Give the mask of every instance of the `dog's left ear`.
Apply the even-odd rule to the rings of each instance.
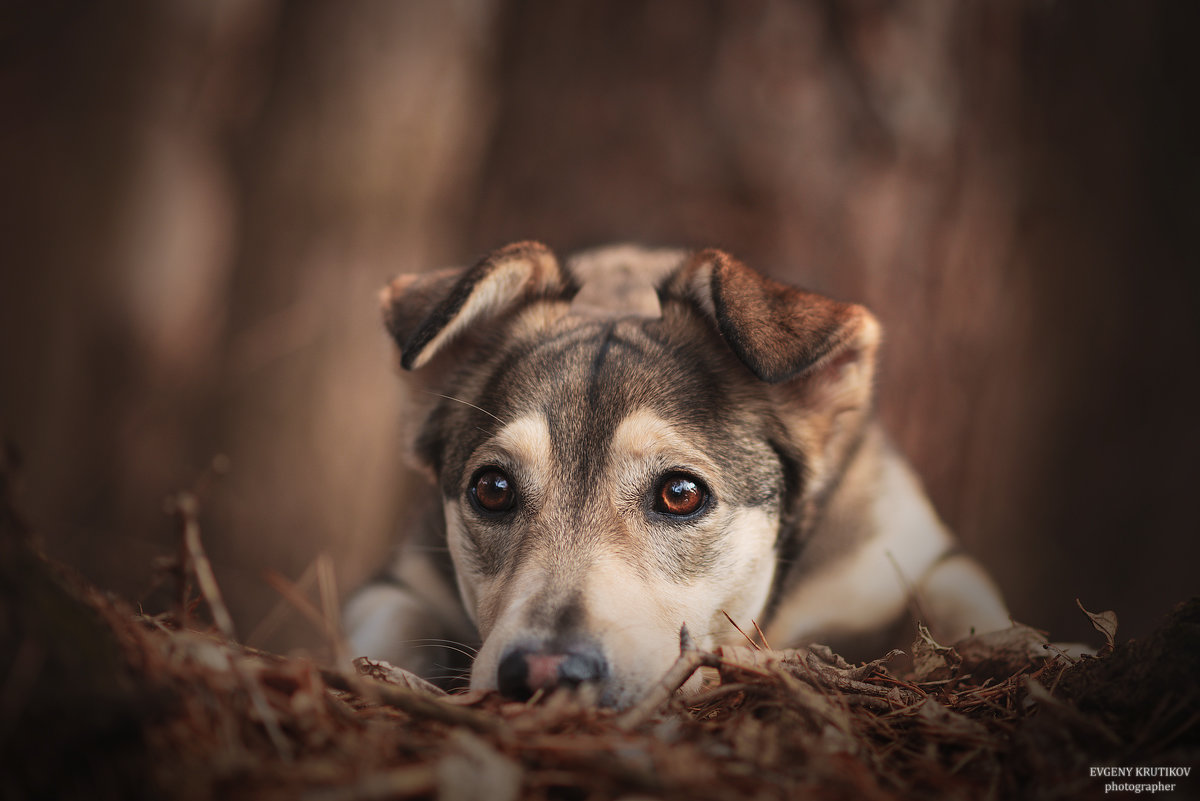
[[[864,307],[840,302],[781,284],[756,273],[722,250],[708,249],[693,254],[660,286],[660,296],[686,299],[710,317],[733,352],[761,381],[776,384],[856,367],[857,378],[869,388],[881,329],[877,321]]]
[[[754,272],[721,250],[706,250],[693,254],[659,286],[665,312],[671,299],[680,299],[709,318],[732,351],[753,374],[768,385],[792,448],[801,455],[806,475],[805,495],[793,498],[792,504],[807,503],[820,495],[858,440],[870,413],[876,352],[881,334],[879,322],[864,308],[782,285]]]

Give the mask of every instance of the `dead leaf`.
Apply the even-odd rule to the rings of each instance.
[[[1110,610],[1098,613],[1093,613],[1084,608],[1080,600],[1076,599],[1077,606],[1090,618],[1093,625],[1105,638],[1105,644],[1096,655],[1100,657],[1107,656],[1115,649],[1115,637],[1118,626],[1118,619],[1116,613]]]
[[[385,683],[399,686],[425,694],[438,697],[445,696],[445,691],[426,680],[407,670],[395,666],[383,660],[372,660],[365,657],[358,657],[353,663],[359,674]]]
[[[962,658],[953,647],[942,646],[934,640],[927,627],[918,623],[918,635],[913,645],[913,669],[914,681],[919,682],[944,680],[956,674]]]
[[[1003,680],[1032,666],[1039,665],[1053,653],[1046,648],[1048,640],[1042,632],[1020,623],[1014,623],[1011,627],[968,637],[954,644],[954,648],[962,658],[959,674],[970,674],[977,680],[992,679]]]

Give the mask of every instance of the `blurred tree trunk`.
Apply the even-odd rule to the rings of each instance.
[[[0,165],[11,189],[4,196],[6,268],[0,285],[1,365],[0,421],[27,453],[33,517],[49,533],[50,550],[103,584],[136,599],[148,585],[154,558],[173,549],[161,499],[194,483],[216,454],[228,454],[232,468],[204,510],[213,556],[238,617],[251,624],[278,600],[260,578],[264,566],[295,576],[323,550],[343,555],[347,586],[376,568],[392,526],[402,454],[391,352],[379,318],[376,292],[395,272],[426,268],[460,254],[455,241],[489,113],[480,90],[490,19],[489,2],[365,3],[349,14],[335,4],[274,2],[162,3],[133,0],[100,10],[68,3],[26,4],[5,21],[2,93],[5,139]]]
[[[161,554],[168,527],[160,508],[164,495],[192,483],[214,451],[210,425],[235,231],[234,187],[224,151],[230,137],[252,115],[264,75],[261,60],[273,15],[267,3],[215,3],[196,7],[131,0],[102,8],[63,2],[12,4],[3,29],[5,142],[0,150],[6,188],[3,200],[5,269],[0,294],[0,360],[6,385],[0,401],[0,421],[27,454],[31,504],[38,527],[54,533],[47,543],[55,553],[129,595],[143,591],[154,556]]]
[[[238,154],[244,225],[230,293],[226,362],[217,441],[228,444],[233,469],[217,523],[224,536],[213,557],[245,574],[231,585],[231,602],[238,608],[262,609],[278,598],[256,575],[267,566],[295,577],[322,551],[339,555],[345,589],[381,567],[387,538],[411,493],[425,489],[402,481],[405,454],[399,427],[399,387],[390,343],[381,322],[376,293],[397,272],[424,270],[459,256],[458,233],[488,117],[480,86],[489,22],[487,3],[395,3],[383,1],[357,5],[352,15],[336,4],[307,3],[288,6],[281,21],[271,89],[262,114]]]

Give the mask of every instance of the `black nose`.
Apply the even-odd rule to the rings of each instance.
[[[498,688],[503,695],[518,700],[526,700],[539,689],[547,691],[561,687],[573,688],[585,683],[602,681],[608,674],[608,664],[598,647],[590,644],[579,644],[561,648],[514,647],[502,659],[498,668]]]

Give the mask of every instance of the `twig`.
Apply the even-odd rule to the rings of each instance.
[[[765,634],[757,622],[758,621],[752,619],[752,623],[759,636],[764,648],[767,650],[773,650],[766,639]]]
[[[899,649],[892,649],[882,657],[866,663],[859,667],[850,669],[846,675],[849,678],[856,680],[862,680],[873,677],[882,668],[895,657],[904,655],[903,651]]]
[[[321,669],[320,674],[327,685],[335,689],[354,693],[364,697],[378,699],[380,703],[393,707],[415,717],[432,720],[454,726],[462,726],[477,732],[505,738],[511,736],[510,729],[501,718],[462,707],[451,705],[412,690],[392,685],[364,676],[349,676],[338,671]]]
[[[873,677],[877,680],[889,683],[916,694],[918,698],[928,697],[929,694],[917,686],[902,680],[886,675]]]
[[[635,705],[617,717],[616,724],[619,728],[628,730],[638,726],[652,715],[661,705],[668,701],[681,686],[701,667],[719,667],[720,659],[714,654],[696,649],[685,623],[680,629],[680,656],[659,682]]]
[[[722,613],[733,626],[750,644],[755,650],[761,650],[760,646],[739,626],[725,610],[721,610]]]
[[[327,626],[328,622],[324,614],[299,590],[295,584],[280,574],[268,568],[263,573],[264,580],[311,623],[322,636],[330,637],[331,633]]]
[[[180,571],[184,578],[190,570],[195,577],[202,596],[209,607],[215,625],[228,643],[237,643],[232,618],[224,602],[211,563],[204,550],[200,537],[197,496],[191,492],[181,492],[174,499],[173,507],[181,522],[184,560]],[[284,762],[290,762],[292,758],[291,748],[280,727],[278,719],[257,682],[244,668],[227,646],[223,651],[231,670],[240,680],[272,743]]]
[[[757,688],[761,689],[760,685],[747,682],[721,684],[686,700],[689,708],[696,709],[736,694],[751,692]]]
[[[348,649],[341,631],[335,573],[332,560],[326,552],[318,557],[316,564],[317,570],[318,588],[322,604],[324,627],[332,652],[335,664],[341,668],[345,668],[351,665]]]
[[[294,606],[287,597],[281,597],[266,616],[260,621],[246,638],[246,643],[263,643],[287,618],[295,610]],[[310,563],[303,573],[292,583],[298,593],[302,594],[308,590],[315,581],[316,561]]]
[[[918,694],[902,686],[881,687],[862,681],[867,675],[864,671],[869,668],[873,671],[881,663],[886,661],[897,652],[893,651],[886,656],[858,668],[842,669],[822,662],[811,652],[803,663],[809,676],[818,684],[847,693],[851,693],[883,699],[899,704],[913,703],[921,699]]]
[[[183,547],[185,558],[182,568],[186,576],[189,565],[196,580],[201,594],[209,607],[214,623],[220,632],[229,640],[236,641],[236,636],[232,619],[225,604],[211,564],[202,546],[198,518],[198,501],[196,495],[190,492],[181,492],[175,497],[173,507],[181,522]]]

